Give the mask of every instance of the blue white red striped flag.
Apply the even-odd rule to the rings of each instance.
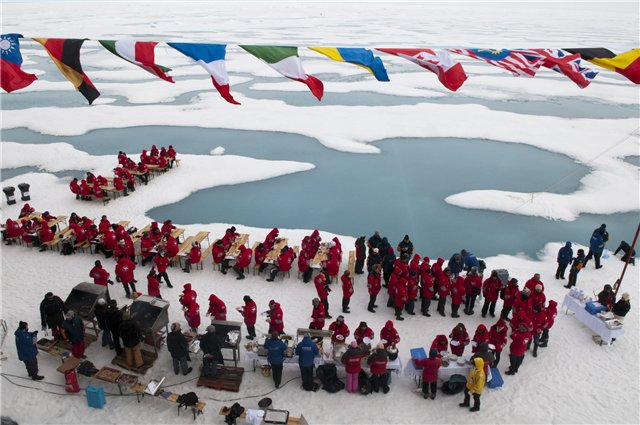
[[[520,76],[533,77],[542,64],[543,60],[539,59],[531,61],[522,54],[511,50],[503,49],[447,49],[451,52],[468,56],[488,63],[494,66],[508,70],[515,76]]]
[[[530,60],[541,59],[543,60],[542,66],[549,68],[568,77],[580,87],[583,88],[587,87],[598,74],[598,72],[588,68],[581,67],[581,55],[577,53],[573,54],[567,53],[560,49],[518,49],[512,51],[520,53]]]

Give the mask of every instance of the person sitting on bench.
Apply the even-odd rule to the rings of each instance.
[[[215,330],[216,330],[214,325],[209,325],[207,328],[207,333],[200,337],[200,347],[204,353],[203,362],[202,375],[208,377],[213,377],[217,375],[217,370],[218,364],[224,365],[224,362],[217,336],[216,337]]]

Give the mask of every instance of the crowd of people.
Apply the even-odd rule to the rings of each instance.
[[[108,198],[108,195],[103,187],[113,187],[115,191],[122,192],[124,196],[128,196],[130,192],[135,192],[136,176],[140,183],[147,185],[150,177],[149,165],[159,170],[165,170],[173,167],[177,154],[172,145],[168,148],[162,147],[159,149],[153,144],[149,151],[143,150],[137,163],[121,150],[118,154],[118,165],[114,170],[114,175],[110,178],[101,175],[95,176],[92,172],[87,172],[84,179],[73,178],[69,185],[71,192],[75,195],[77,199],[87,200]]]
[[[425,399],[435,399],[438,370],[446,353],[462,356],[470,344],[473,361],[462,406],[469,407],[471,395],[474,401],[471,411],[480,410],[480,395],[490,368],[496,368],[510,338],[508,375],[517,374],[528,349],[535,358],[540,347],[546,347],[557,312],[557,302],[546,297],[540,276],[537,272],[520,288],[517,278],[508,279],[495,270],[485,274],[486,264],[472,253],[464,249],[453,254],[446,264],[443,258],[432,259],[415,253],[410,237],[406,235],[395,248],[377,232],[367,240],[363,235],[355,241],[355,274],[367,274],[368,312],[377,313],[379,293],[385,288],[390,315],[398,321],[404,320],[403,314],[429,316],[432,303],[440,316],[447,316],[447,304],[451,318],[476,315],[478,299],[483,300],[479,311],[482,318],[499,316],[491,327],[480,323],[471,338],[463,322],[456,324],[448,336],[443,333],[435,336],[426,359],[415,359],[415,365],[422,368],[423,391]],[[372,347],[374,332],[363,320],[354,331],[352,341],[347,340],[352,334],[344,315],[351,312],[350,300],[355,292],[352,277],[347,269],[338,279],[343,252],[339,239],[335,238],[324,247],[327,255],[314,278],[312,262],[322,244],[318,230],[302,239],[299,257],[289,246],[282,247],[278,259],[270,265],[266,261],[267,254],[279,240],[279,231],[275,227],[254,250],[240,245],[236,259],[229,259],[227,252],[239,236],[234,226],[212,245],[212,260],[225,275],[231,267],[241,280],[253,260],[258,271],[267,271],[269,281],[273,281],[277,274],[288,272],[297,257],[300,277],[305,284],[313,280],[317,295],[311,300],[310,329],[324,330],[329,318],[329,293],[333,283],[342,287],[341,315],[328,325],[332,344],[344,344],[349,347],[341,359],[347,374],[347,392],[358,392],[362,360],[366,357],[369,364],[373,391],[389,392],[387,366],[390,352],[397,351],[400,335],[391,319],[379,332],[380,343]],[[110,223],[105,215],[96,226],[88,217],[78,217],[74,212],[68,220],[77,240],[98,240],[96,252],[116,258],[115,277],[122,284],[127,297],[137,297],[135,273],[137,263],[131,234],[122,226]],[[102,345],[115,350],[118,355],[124,351],[127,363],[137,367],[142,363],[140,331],[126,310],[119,309],[115,300],[99,300],[96,312],[99,326],[103,331]],[[160,226],[155,221],[140,241],[141,266],[153,264],[147,276],[147,294],[159,298],[162,279],[172,289],[167,270],[178,250],[178,241],[170,235],[176,227],[168,220]],[[40,307],[43,329],[51,329],[54,339],[69,339],[74,357],[84,358],[84,329],[79,317],[66,309],[61,299],[48,292]],[[571,241],[559,250],[556,279],[564,279],[566,270],[570,266],[568,287],[576,284],[579,271],[593,258],[598,269],[603,247],[609,237],[604,225],[594,231],[589,254],[585,256],[581,249],[574,258]],[[281,385],[282,366],[286,344],[280,338],[285,333],[284,314],[281,304],[272,298],[265,313],[270,337],[265,345],[276,388]],[[167,342],[175,373],[190,374],[188,351],[180,323],[174,323]],[[317,354],[317,347],[307,335],[296,346],[304,389],[310,391],[317,389],[313,381],[314,358]],[[179,299],[189,331],[197,333],[202,321],[198,296],[190,283],[185,283]],[[21,322],[15,338],[28,372],[33,379],[41,379],[29,347],[29,327]],[[617,303],[610,284],[598,296],[600,302],[622,319],[630,309],[629,295],[625,293]],[[257,305],[250,295],[244,295],[244,305],[235,309],[243,316],[249,340],[256,338]],[[203,368],[208,376],[215,376],[217,364],[222,362],[220,347],[213,342],[214,327],[208,325],[205,336],[211,334]],[[208,298],[207,316],[215,320],[227,320],[226,302],[213,292]],[[106,286],[114,283],[99,259],[89,273],[95,284]],[[201,260],[200,246],[196,242],[187,257],[184,273]],[[10,237],[15,226],[9,219],[4,232]]]

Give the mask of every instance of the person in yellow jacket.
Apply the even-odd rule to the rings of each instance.
[[[474,405],[470,409],[470,411],[475,412],[480,410],[480,397],[484,387],[486,378],[484,370],[484,360],[479,357],[473,359],[474,364],[471,368],[468,375],[466,387],[464,391],[464,401],[458,405],[461,407],[470,407],[470,392],[473,396],[474,400]]]

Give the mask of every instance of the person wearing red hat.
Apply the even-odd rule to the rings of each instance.
[[[267,247],[267,251],[272,249],[279,234],[279,229],[277,228],[273,228],[267,235],[263,243],[264,246]]]
[[[489,332],[484,324],[479,324],[475,332],[471,342],[472,349],[472,353],[476,353],[478,351],[478,347],[483,343],[488,342],[489,338]]]
[[[458,323],[453,329],[450,335],[449,335],[451,350],[452,353],[458,356],[462,356],[464,352],[466,345],[469,345],[470,339],[465,326],[463,323]]]
[[[183,308],[185,318],[192,332],[197,332],[201,322],[200,312],[198,303],[194,301],[188,305]]]
[[[431,348],[429,352],[429,357],[422,359],[413,359],[414,365],[419,368],[423,368],[422,375],[422,390],[424,399],[428,399],[435,400],[437,391],[438,372],[442,364],[442,360],[439,356],[436,348]]]
[[[400,337],[391,320],[390,320],[385,323],[385,326],[381,329],[380,334],[380,338],[383,342],[385,349],[388,347],[395,347],[400,341]]]
[[[438,334],[434,339],[429,350],[436,349],[439,357],[442,357],[442,353],[448,351],[449,346],[449,342],[445,334]]]
[[[181,296],[179,297],[179,301],[182,306],[187,306],[196,301],[197,295],[197,294],[192,288],[192,287],[191,283],[185,283],[183,286],[183,292]]]
[[[214,294],[211,294],[209,298],[209,308],[206,316],[212,316],[213,320],[217,320],[226,321],[227,310],[226,305],[223,301]]]
[[[268,318],[267,321],[269,324],[269,333],[276,332],[280,334],[284,334],[283,312],[280,304],[273,300],[270,300],[269,305],[269,309],[267,313]]]

